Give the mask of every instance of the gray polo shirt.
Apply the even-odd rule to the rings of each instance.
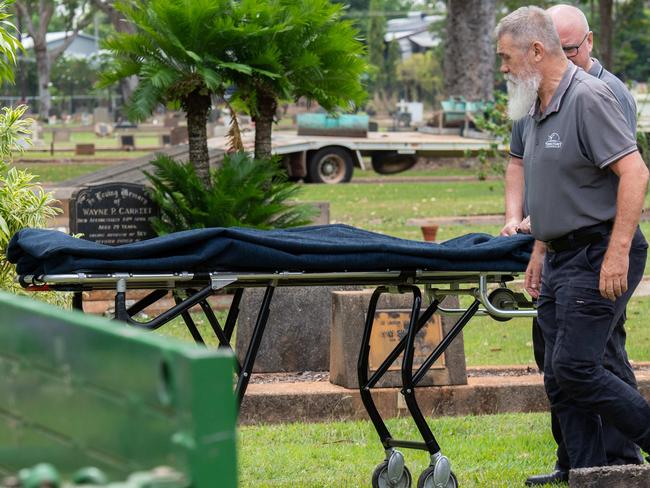
[[[623,82],[603,67],[597,59],[592,58],[592,66],[588,72],[591,75],[605,82],[612,91],[615,97],[621,106],[627,123],[636,138],[637,116],[637,109],[635,100]],[[523,159],[525,144],[524,135],[526,131],[526,125],[532,122],[531,116],[527,116],[514,122],[512,129],[510,145],[510,155],[519,159]]]
[[[557,238],[577,229],[615,219],[616,211],[616,200],[618,179],[614,173],[607,169],[608,165],[637,150],[636,142],[628,126],[620,104],[604,82],[569,64],[544,114],[539,111],[539,99],[531,110],[529,120],[525,125],[522,138],[525,142],[523,156],[526,186],[525,200],[531,217],[532,233],[537,240],[547,241]]]
[[[597,59],[592,58],[592,66],[588,72],[591,75],[604,81],[614,94],[621,106],[627,122],[632,131],[636,136],[637,118],[637,106],[634,98],[624,83],[614,75],[603,67]]]

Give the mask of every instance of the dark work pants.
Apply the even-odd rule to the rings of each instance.
[[[607,344],[604,360],[604,365],[606,369],[612,372],[632,387],[637,388],[636,379],[625,349],[626,342],[625,319],[625,312],[622,317],[617,323]],[[608,465],[637,464],[643,464],[643,458],[640,453],[638,446],[628,439],[615,427],[601,419],[603,431],[603,437]],[[557,446],[557,457],[555,469],[566,471],[570,470],[570,463],[564,442],[559,421],[555,414],[551,412],[551,430]],[[535,361],[541,372],[544,368],[545,346],[544,338],[536,318],[532,321],[532,339]]]
[[[643,275],[648,244],[638,229],[630,253],[628,277],[628,291],[615,302],[603,298],[598,290],[600,269],[608,243],[608,239],[579,249],[556,253],[547,251],[542,276],[542,288],[538,304],[538,319],[545,343],[544,372],[545,388],[551,404],[551,410],[557,417],[571,468],[607,465],[608,461],[601,419],[604,423],[614,427],[626,438],[637,444],[647,452],[650,448],[650,407],[636,389],[634,380],[629,380],[630,371],[626,371],[629,365],[609,364],[610,369],[605,368],[609,348],[617,348],[610,340],[616,328],[623,319],[626,304]]]

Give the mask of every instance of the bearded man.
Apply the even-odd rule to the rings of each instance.
[[[602,67],[599,62],[591,57],[593,45],[593,34],[590,30],[587,19],[581,10],[571,5],[555,5],[547,10],[551,17],[558,33],[565,56],[574,64],[593,76],[602,80],[607,84],[620,104],[633,137],[636,133],[636,105],[633,97],[621,81]],[[511,235],[517,232],[530,232],[530,222],[528,218],[521,220],[526,213],[524,202],[524,177],[523,158],[525,142],[526,125],[534,122],[527,112],[524,117],[514,121],[510,147],[510,159],[506,172],[505,202],[506,206],[506,222],[501,232],[502,235]],[[626,353],[625,313],[623,313],[608,342],[605,358],[605,367],[631,386],[637,388],[636,379]],[[637,447],[610,424],[603,422],[603,436],[609,465],[638,464],[644,462]],[[526,480],[526,485],[531,486],[543,485],[568,480],[569,462],[557,417],[551,413],[551,426],[554,438],[557,444],[557,458],[554,471],[548,474],[532,476]],[[543,371],[545,343],[536,320],[533,320],[532,333],[534,356],[539,369]],[[510,98],[517,103],[511,109],[520,109],[519,105],[527,103],[530,93],[521,95],[521,85],[511,84],[515,91]],[[523,110],[514,115],[519,116]]]
[[[525,182],[524,197],[531,219],[531,231],[536,240],[525,278],[525,288],[538,302],[538,321],[545,342],[544,381],[552,412],[558,417],[571,468],[607,465],[607,458],[601,423],[601,418],[645,450],[650,450],[650,407],[635,388],[605,368],[603,360],[612,331],[623,315],[628,300],[643,274],[648,246],[638,226],[648,180],[648,171],[639,154],[619,102],[604,82],[585,73],[567,60],[551,17],[538,7],[523,7],[504,18],[496,28],[501,68],[509,83],[509,115],[514,119],[531,116],[522,133],[526,142],[523,157]]]

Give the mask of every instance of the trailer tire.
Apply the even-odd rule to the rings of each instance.
[[[354,160],[351,154],[345,149],[341,147],[324,147],[312,154],[309,158],[307,180],[313,183],[325,183],[330,184],[345,183],[350,181],[352,177],[354,166]]]

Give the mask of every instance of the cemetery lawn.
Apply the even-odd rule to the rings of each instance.
[[[522,318],[500,323],[488,317],[475,317],[466,327],[463,332],[464,345],[467,367],[507,365],[526,365],[535,367],[532,350],[531,329],[531,319]],[[629,357],[632,361],[643,362],[650,361],[650,329],[647,325],[647,318],[650,314],[650,297],[634,297],[628,305],[628,318],[626,323],[627,337],[627,349]],[[182,320],[178,318],[171,323],[159,329],[159,333],[183,340],[193,341]],[[216,347],[217,342],[207,322],[201,314],[195,314],[193,317],[207,344]],[[218,311],[217,316],[222,325],[225,321],[226,311]]]
[[[19,169],[26,170],[37,176],[37,181],[42,184],[59,182],[78,177],[87,174],[102,170],[110,166],[110,164],[92,163],[87,163],[75,162],[74,164],[44,163],[16,163],[12,165]]]
[[[304,202],[319,201],[330,201],[330,219],[332,223],[343,223],[373,231],[410,239],[422,239],[420,228],[406,223],[411,219],[497,214],[504,214],[504,184],[501,180],[446,182],[399,182],[366,184],[358,183],[352,183],[335,185],[317,184],[303,185],[297,200]],[[496,234],[501,229],[501,225],[467,227],[463,226],[442,226],[437,239],[441,240],[471,232],[485,232]],[[404,176],[418,176],[420,172],[408,171],[400,174]],[[650,206],[650,196],[646,196],[646,207]]]
[[[307,488],[353,488],[369,486],[373,470],[385,457],[377,435],[369,421],[299,424],[239,427],[239,487]],[[450,458],[452,468],[462,488],[504,488],[522,486],[525,479],[531,474],[549,472],[554,463],[554,446],[549,427],[548,413],[530,414],[509,414],[489,416],[429,418],[429,423],[446,456]],[[417,486],[417,479],[429,463],[428,455],[421,451],[403,449],[407,466],[413,475],[413,486]],[[413,423],[408,419],[389,419],[387,425],[394,437],[400,439],[421,440]]]

